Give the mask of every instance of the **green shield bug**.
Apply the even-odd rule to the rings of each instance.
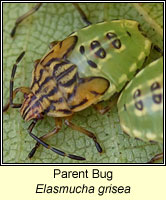
[[[119,98],[117,103],[121,126],[125,133],[133,137],[138,138],[145,141],[153,141],[163,143],[163,56],[157,60],[151,63],[138,73],[129,83],[122,92]]]
[[[60,60],[60,64],[64,64],[63,72],[67,72],[67,66],[74,64],[76,67],[77,65],[78,73],[80,78],[91,77],[102,77],[108,80],[110,85],[109,89],[105,93],[105,89],[99,100],[97,97],[95,102],[91,102],[88,99],[89,107],[92,103],[96,103],[101,100],[105,100],[112,96],[115,92],[119,92],[126,83],[127,81],[131,80],[137,69],[140,69],[143,65],[144,61],[149,54],[151,48],[151,44],[150,40],[145,37],[139,29],[138,23],[135,21],[122,19],[124,20],[116,20],[109,22],[103,22],[96,25],[92,25],[88,21],[89,26],[75,32],[65,39],[60,41],[53,42],[51,45],[51,50],[41,59],[40,63],[41,65],[41,61],[46,61],[42,63],[46,63],[49,70],[53,70],[52,65],[55,64],[55,60],[51,60],[53,57]],[[33,79],[32,84],[36,82],[36,77],[43,78],[38,76],[40,73],[41,67],[38,62],[35,69],[37,69],[35,73],[33,73]],[[77,108],[76,112],[84,109],[83,105],[86,100],[79,102],[78,97],[75,99],[77,104]],[[52,51],[58,49],[58,44],[62,51],[58,54],[53,55]],[[133,40],[136,44],[135,45],[134,54],[132,49]],[[125,61],[125,65],[120,69],[120,65],[124,63],[122,62]],[[40,85],[34,86],[36,91]],[[96,89],[92,94],[97,95]],[[69,45],[65,47],[65,40]],[[66,91],[62,94],[67,97]],[[39,98],[43,98],[40,92]],[[27,102],[23,103],[25,108]],[[81,90],[77,93],[81,95]],[[85,86],[88,90],[90,87]],[[129,57],[129,54],[134,55]],[[54,104],[50,107],[53,108]],[[70,86],[71,91],[73,91]],[[23,114],[23,109],[21,109]],[[108,67],[111,66],[111,69]]]

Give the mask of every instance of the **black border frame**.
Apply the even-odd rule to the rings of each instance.
[[[164,33],[163,48],[164,55],[162,56],[164,57],[163,62],[163,71],[164,69],[163,78],[164,82],[163,93],[164,99],[163,97],[164,102],[163,107],[163,128],[164,132],[163,143],[163,163],[150,164],[142,163],[101,163],[103,164],[97,163],[82,163],[84,164],[78,163],[72,163],[74,164],[68,163],[62,163],[64,164],[56,163],[34,163],[36,164],[28,163],[3,163],[3,114],[2,110],[3,104],[3,82],[2,84],[3,76],[3,67],[1,67],[1,161],[0,165],[3,166],[165,166],[165,140],[165,92],[165,78],[164,80],[165,74],[165,1],[155,1],[157,2],[151,1],[139,1],[139,3],[163,3],[163,26],[164,24],[163,33]],[[2,42],[1,49],[1,66],[3,66],[3,3],[12,3],[14,2],[12,1],[2,1],[1,4],[1,44]],[[101,1],[76,1],[76,2],[81,3],[91,3],[95,2],[96,3],[117,3],[115,2],[124,3],[138,3],[138,1]],[[15,1],[14,3],[40,3],[38,2],[47,3],[52,3],[54,2],[52,1],[26,1]],[[74,3],[75,1],[57,1],[53,3]]]

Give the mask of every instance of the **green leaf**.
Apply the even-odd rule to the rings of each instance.
[[[9,96],[9,83],[13,64],[20,53],[24,50],[27,52],[18,67],[15,78],[14,88],[21,86],[30,86],[31,82],[31,76],[33,68],[33,63],[36,59],[40,59],[48,50],[48,44],[55,40],[61,40],[68,36],[71,32],[78,30],[85,26],[78,12],[71,3],[46,3],[35,13],[22,22],[18,27],[14,39],[10,38],[10,33],[17,18],[22,15],[36,4],[14,3],[3,3],[3,84],[3,104],[5,104]],[[162,144],[147,143],[129,137],[122,132],[119,122],[116,105],[111,111],[104,115],[100,115],[91,107],[78,113],[73,117],[72,122],[87,129],[95,133],[104,151],[103,155],[99,155],[92,140],[86,136],[76,131],[72,130],[64,125],[61,131],[56,135],[47,140],[49,144],[61,150],[71,154],[82,156],[86,158],[86,163],[146,163],[155,155],[162,152]],[[35,145],[35,141],[29,136],[27,129],[30,123],[24,122],[20,115],[19,109],[10,109],[3,114],[3,163],[77,163],[79,162],[65,157],[62,157],[42,147],[41,146],[31,160],[27,158],[28,154]],[[96,23],[104,19],[108,20],[125,18],[139,21],[144,31],[153,42],[162,48],[162,17],[163,19],[162,3],[151,4],[151,3],[142,4],[122,3],[82,3],[80,4],[91,22]],[[48,132],[54,128],[54,119],[46,116],[45,119],[40,121],[34,129],[33,133],[40,136]],[[19,94],[13,102],[22,102],[23,96]],[[149,24],[146,16],[153,23]],[[160,30],[154,29],[160,26]],[[84,163],[82,160],[80,163]]]

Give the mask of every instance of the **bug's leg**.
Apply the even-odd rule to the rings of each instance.
[[[25,53],[26,52],[22,52],[16,60],[16,62],[13,66],[12,73],[11,72],[10,87],[10,98],[9,96],[10,100],[10,106],[13,108],[17,108],[21,107],[21,104],[14,104],[13,101],[13,95],[14,97],[13,92],[14,80],[13,82],[16,71],[18,63],[20,62],[23,57]],[[24,94],[24,86],[22,89],[23,89],[22,91]],[[21,89],[22,88],[18,88],[19,91],[21,91]]]
[[[103,115],[104,114],[110,110],[111,109],[110,106],[105,106],[105,107],[100,104],[102,103],[96,103],[98,104],[94,104],[93,106],[96,111]]]
[[[91,132],[81,127],[74,124],[70,121],[71,119],[71,117],[67,117],[69,118],[66,118],[64,122],[65,122],[66,125],[70,127],[74,130],[76,130],[84,134],[93,139],[94,142],[99,153],[102,153],[102,149],[98,141],[97,140],[96,136]]]
[[[10,102],[10,97],[7,103],[6,103],[4,107],[3,105],[3,112],[6,112],[10,106],[13,108],[17,108],[21,107],[22,104],[15,104],[14,105],[13,100],[18,92],[22,92],[24,94],[29,94],[31,92],[30,88],[26,87],[19,87],[21,88],[17,88],[13,91],[12,104]]]
[[[156,155],[147,163],[153,163],[158,160],[163,159],[163,153],[161,153]]]
[[[55,153],[56,153],[61,156],[65,156],[72,159],[77,160],[85,160],[85,158],[78,156],[70,154],[66,154],[66,153],[53,147],[49,145],[45,142],[33,134],[32,131],[37,122],[37,120],[34,120],[30,125],[28,128],[28,132],[31,137],[37,141],[37,143],[41,144],[43,146],[48,149],[49,149]]]
[[[46,134],[39,138],[42,140],[44,140],[52,136],[53,136],[53,135],[58,133],[62,126],[62,119],[60,118],[55,118],[55,123],[56,127],[50,132]],[[37,142],[35,146],[31,151],[28,156],[30,158],[32,158],[34,155],[37,149],[40,145],[41,144]]]
[[[96,110],[101,114],[104,114],[108,112],[112,109],[113,106],[117,104],[117,99],[118,101],[119,94],[115,93],[117,94],[113,95],[109,101],[107,106],[100,105],[102,104],[100,102],[96,104],[93,105],[93,106],[95,109]]]
[[[29,94],[31,92],[30,88],[26,87],[22,87],[16,88],[13,92],[14,80],[13,82],[16,71],[18,63],[20,62],[23,57],[25,53],[26,52],[22,52],[16,60],[16,62],[13,66],[12,73],[11,72],[10,87],[10,96],[8,102],[3,108],[3,112],[7,111],[7,110],[9,107],[10,106],[13,108],[17,108],[21,107],[22,104],[17,104],[13,103],[13,100],[18,92],[21,92],[25,94]]]
[[[92,24],[88,19],[84,12],[80,7],[78,4],[79,3],[73,3],[73,4],[78,11],[81,16],[83,21],[88,25],[91,25]]]
[[[37,3],[33,8],[23,15],[21,16],[16,20],[14,28],[12,30],[10,35],[12,36],[10,37],[14,37],[16,30],[19,24],[25,19],[31,15],[35,12],[41,7],[42,3]]]

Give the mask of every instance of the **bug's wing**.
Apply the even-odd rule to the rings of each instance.
[[[109,82],[107,79],[100,77],[88,77],[86,78],[81,78],[79,81],[76,92],[73,98],[68,101],[69,106],[73,112],[75,112],[80,111],[97,102],[102,95],[106,92],[109,87]]]
[[[70,64],[66,65],[68,64],[65,62],[55,62],[57,61],[53,62],[48,66],[47,67],[42,65],[41,63],[37,63],[33,72],[33,76],[32,81],[31,90],[35,96],[35,99],[33,96],[33,100],[34,101],[30,100],[31,104],[31,107],[27,100],[29,107],[37,109],[38,112],[43,112],[48,115],[54,117],[62,117],[67,116],[72,114],[71,110],[66,102],[65,97],[62,93],[66,91],[61,91],[61,90],[58,85],[58,81],[64,83],[63,78],[67,81],[65,77],[67,70],[65,69],[70,68]],[[32,109],[31,109],[33,114],[36,110]],[[60,66],[59,67],[56,72],[56,66]],[[38,105],[39,103],[40,107],[35,105]]]
[[[50,51],[42,58],[40,62],[43,66],[48,65],[54,60],[58,59],[59,60],[66,59],[72,51],[74,48],[77,42],[77,36],[72,36],[67,38],[62,41],[60,41],[56,42],[56,43]]]

